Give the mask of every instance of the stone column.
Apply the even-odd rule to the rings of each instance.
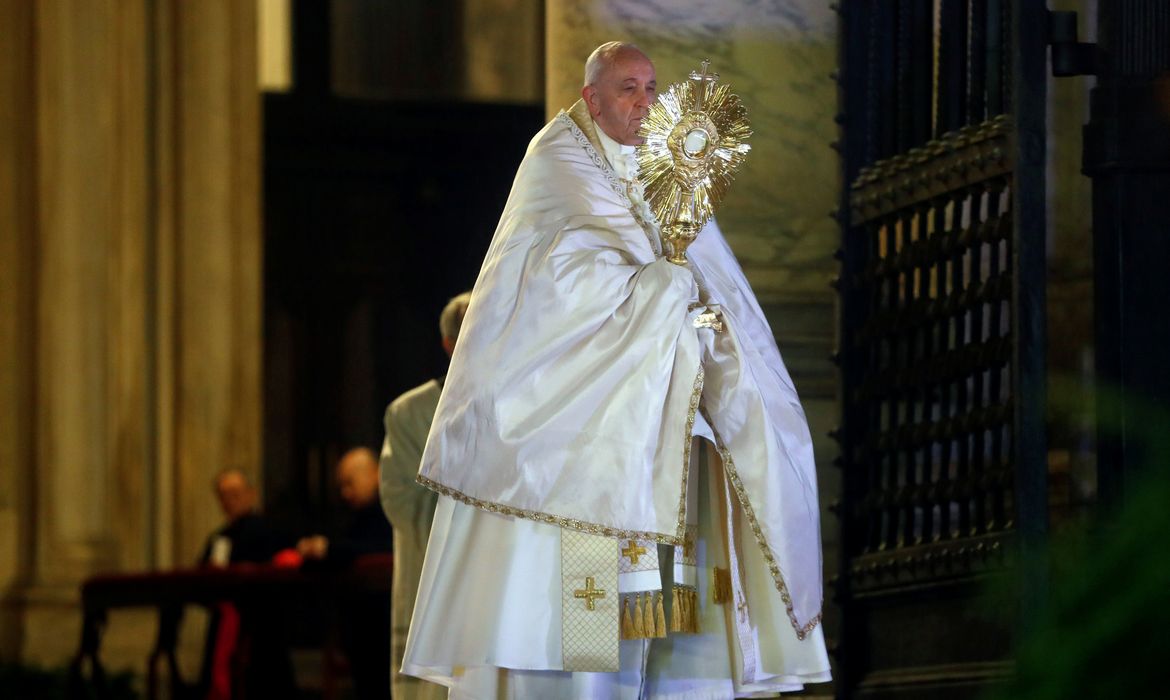
[[[0,0],[0,25],[17,29],[2,33],[0,71],[0,251],[1,307],[0,447],[0,583],[4,604],[0,625],[0,653],[42,663],[59,663],[76,649],[80,616],[76,606],[79,583],[94,572],[190,564],[218,517],[210,492],[211,475],[225,465],[259,472],[261,260],[259,214],[259,95],[256,87],[254,2],[138,3],[80,0],[40,3]],[[151,633],[138,629],[126,659],[138,666]]]
[[[32,4],[17,0],[0,1],[0,57],[0,660],[18,656],[22,637],[11,589],[23,583],[31,567],[31,538],[28,530],[33,442],[31,405],[33,385],[31,377],[34,367],[32,306],[35,296],[32,286],[34,191],[29,171],[35,152],[28,126],[33,119],[31,54]]]

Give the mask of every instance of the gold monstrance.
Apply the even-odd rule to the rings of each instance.
[[[734,174],[751,148],[745,141],[752,134],[746,112],[738,96],[732,94],[726,84],[716,85],[719,75],[709,72],[710,62],[704,59],[699,72],[691,72],[687,81],[671,85],[651,107],[638,133],[646,140],[636,151],[646,200],[660,223],[662,236],[672,249],[667,259],[676,264],[685,265],[687,248],[710,218],[728,190]]]

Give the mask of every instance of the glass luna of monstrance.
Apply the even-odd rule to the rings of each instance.
[[[688,80],[671,85],[650,108],[638,133],[645,141],[637,149],[639,176],[645,192],[645,198],[660,225],[662,238],[669,248],[668,259],[675,264],[686,265],[686,249],[713,215],[750,148],[745,140],[752,134],[742,102],[725,84],[717,84],[719,76],[709,71],[710,63],[704,59],[700,71],[691,72]]]

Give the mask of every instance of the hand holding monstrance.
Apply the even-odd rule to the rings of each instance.
[[[703,60],[701,71],[690,73],[689,80],[673,85],[664,92],[650,109],[638,133],[646,139],[637,150],[640,174],[647,202],[660,223],[662,238],[671,247],[670,262],[686,265],[686,249],[711,217],[726,193],[734,174],[751,147],[745,142],[751,134],[745,110],[738,96],[731,93],[728,85],[716,85],[719,75],[709,72],[709,61]]]

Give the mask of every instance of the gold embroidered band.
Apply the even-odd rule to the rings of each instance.
[[[569,529],[561,529],[562,635],[563,671],[613,672],[619,670],[619,641],[618,542],[613,539]]]

